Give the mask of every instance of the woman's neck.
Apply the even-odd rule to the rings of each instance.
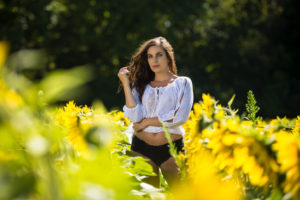
[[[156,81],[161,82],[170,80],[173,76],[173,74],[169,72],[165,72],[167,73],[155,73],[154,81]]]

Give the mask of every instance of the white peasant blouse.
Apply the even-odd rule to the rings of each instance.
[[[139,101],[138,94],[135,88],[132,89],[133,96],[137,104],[134,108],[128,108],[125,104],[123,108],[125,118],[126,117],[128,118],[133,122],[139,122],[145,118],[149,118],[158,117],[159,121],[163,122],[168,129],[169,133],[184,135],[185,131],[182,125],[188,120],[189,116],[193,103],[193,89],[192,82],[190,78],[181,76],[176,78],[173,82],[166,86],[160,87],[153,87],[149,84],[147,84],[144,93],[142,97],[142,102]],[[163,132],[163,128],[158,126],[149,126],[144,129],[145,132],[149,132],[154,133]]]

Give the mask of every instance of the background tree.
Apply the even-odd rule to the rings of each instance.
[[[299,52],[295,44],[299,41],[299,8],[295,0],[280,0],[270,1],[248,0],[242,1],[232,0],[172,1],[168,0],[164,1],[155,0],[149,1],[128,0],[124,1],[92,0],[88,1],[72,0],[43,0],[34,2],[30,1],[0,0],[0,39],[9,41],[11,45],[11,52],[27,49],[42,49],[47,56],[39,62],[38,67],[30,67],[24,68],[24,61],[13,64],[19,73],[23,73],[33,81],[38,80],[50,71],[57,69],[67,69],[88,64],[93,68],[94,79],[81,88],[82,92],[72,96],[66,94],[66,100],[73,99],[80,104],[89,104],[95,99],[101,99],[108,108],[121,107],[124,103],[123,94],[116,94],[118,86],[117,70],[128,63],[131,55],[142,41],[160,35],[166,37],[174,47],[179,74],[191,77],[194,84],[195,100],[198,101],[203,92],[209,92],[223,103],[227,102],[233,94],[237,94],[233,107],[239,108],[241,113],[244,109],[248,90],[252,89],[261,108],[260,115],[266,118],[281,116],[295,117],[299,113],[300,107],[300,78],[296,68],[299,62]]]

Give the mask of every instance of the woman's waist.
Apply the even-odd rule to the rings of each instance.
[[[168,143],[168,141],[166,137],[164,132],[159,132],[155,133],[151,132],[142,131],[138,132],[135,132],[135,134],[137,137],[150,145],[157,146],[162,145]],[[182,135],[178,134],[172,134],[171,132],[170,136],[172,141],[178,140],[178,139],[182,138]]]

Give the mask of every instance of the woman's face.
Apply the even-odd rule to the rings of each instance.
[[[152,46],[147,50],[148,63],[151,69],[154,73],[164,72],[168,72],[169,70],[168,59],[165,51],[162,47],[158,46]]]

